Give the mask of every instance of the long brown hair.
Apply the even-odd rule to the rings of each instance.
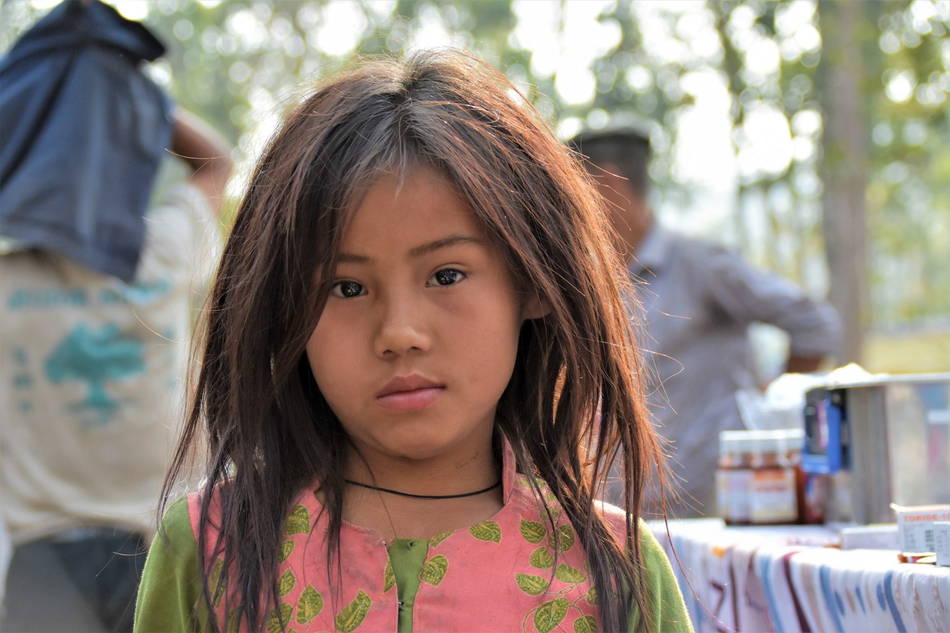
[[[637,517],[646,480],[661,464],[658,443],[647,421],[641,388],[641,367],[622,295],[627,290],[624,265],[611,247],[598,198],[583,168],[500,72],[457,50],[418,53],[405,62],[375,61],[321,85],[291,115],[276,134],[255,169],[226,246],[210,300],[193,402],[163,495],[167,500],[198,444],[208,451],[198,542],[200,569],[221,554],[239,605],[251,631],[263,629],[265,612],[278,606],[276,568],[282,527],[292,499],[305,487],[320,482],[329,523],[330,549],[339,551],[346,435],[313,379],[304,348],[318,319],[330,285],[320,271],[332,271],[346,218],[364,192],[382,173],[406,174],[414,165],[425,164],[446,174],[504,253],[518,287],[541,298],[550,313],[523,324],[514,374],[497,407],[496,428],[512,445],[519,468],[552,490],[584,545],[597,592],[602,630],[626,630],[633,604],[646,611],[649,598],[641,564]],[[619,546],[593,502],[617,454],[622,458],[627,514],[626,546]],[[221,500],[218,537],[208,543],[209,505],[214,489]],[[204,598],[210,613],[215,590],[204,573]]]

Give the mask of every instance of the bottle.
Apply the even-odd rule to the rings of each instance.
[[[784,430],[771,430],[769,431],[756,431],[751,441],[751,474],[749,484],[749,523],[753,525],[772,525],[798,523],[799,519],[799,482],[798,469],[794,462],[795,451],[790,450],[796,440]],[[796,441],[801,442],[801,434]],[[799,461],[801,452],[798,448]]]
[[[719,438],[719,462],[716,474],[717,501],[720,516],[730,525],[747,525],[750,519],[748,490],[752,473],[751,466],[751,454],[748,449],[750,431],[721,431]]]
[[[824,519],[823,514],[818,514],[818,510],[814,506],[814,500],[810,506],[808,493],[809,485],[814,486],[815,482],[810,480],[802,465],[805,441],[805,429],[798,428],[784,430],[785,438],[785,452],[789,461],[795,472],[797,507],[797,524],[808,524],[823,523]]]

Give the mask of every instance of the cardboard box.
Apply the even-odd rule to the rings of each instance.
[[[900,549],[897,524],[875,524],[867,526],[850,526],[840,529],[841,541],[841,548],[846,550],[851,549],[878,549],[891,550]]]
[[[934,529],[934,523],[939,522],[950,522],[950,504],[921,506],[902,506],[895,504],[890,504],[897,518],[900,548],[901,552],[911,552],[915,553],[936,551]]]
[[[934,535],[937,561],[936,562],[938,566],[945,566],[950,567],[950,521],[939,521],[934,523]]]

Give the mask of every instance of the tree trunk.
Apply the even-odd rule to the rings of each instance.
[[[866,192],[869,168],[868,163],[869,115],[866,96],[863,89],[868,85],[868,64],[864,56],[869,47],[865,45],[878,27],[868,22],[863,0],[821,0],[818,5],[820,29],[823,45],[818,75],[820,100],[823,113],[822,163],[823,195],[823,233],[830,278],[829,299],[839,313],[845,329],[840,361],[861,361],[864,335],[869,323],[869,302],[866,203]]]

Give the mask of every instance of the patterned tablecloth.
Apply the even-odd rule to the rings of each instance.
[[[824,546],[837,540],[835,532],[824,528],[807,526],[753,527],[727,527],[718,519],[669,522],[669,538],[664,523],[651,523],[652,530],[667,549],[697,633],[735,630],[752,633],[950,632],[950,568],[930,565],[898,563],[896,550],[842,550]]]

